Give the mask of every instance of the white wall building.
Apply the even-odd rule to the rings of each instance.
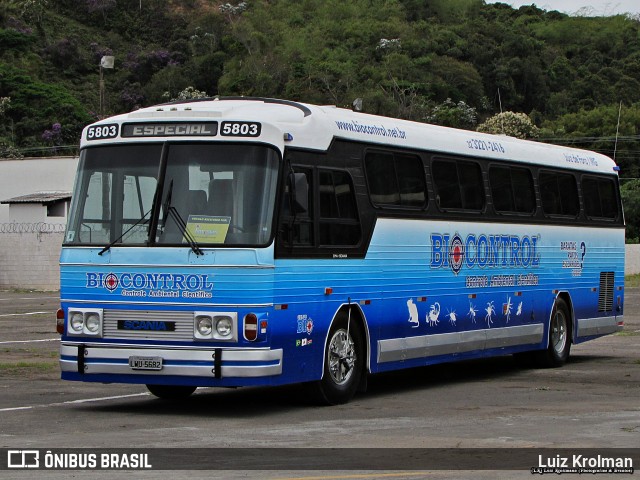
[[[32,223],[65,224],[70,205],[71,196],[71,192],[62,192],[55,191],[51,192],[37,192],[0,201],[2,205],[9,205],[9,217],[11,222],[20,223]]]
[[[79,159],[75,157],[57,157],[50,158],[0,159],[0,201],[4,201],[18,197],[39,192],[71,192]],[[0,207],[0,223],[30,222],[66,223],[66,218],[61,222],[59,218],[53,221],[46,220],[46,216],[37,220],[20,220],[11,217],[10,210],[14,204],[2,203]],[[23,207],[11,212],[22,216],[31,214],[27,211],[32,207]],[[42,208],[33,208],[34,218],[39,218],[42,213]]]

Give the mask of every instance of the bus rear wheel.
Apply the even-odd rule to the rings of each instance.
[[[316,383],[317,398],[322,404],[331,405],[346,403],[354,396],[359,385],[364,371],[364,346],[362,330],[357,321],[342,318],[336,321],[330,331],[324,357],[323,379]]]
[[[550,368],[562,366],[566,363],[570,355],[571,341],[571,322],[569,309],[565,301],[558,297],[555,302],[550,321],[548,347],[546,350],[537,352],[537,362],[540,366]]]
[[[180,400],[188,397],[198,388],[194,386],[184,386],[162,385],[147,384],[146,387],[153,395],[161,399],[168,400]]]

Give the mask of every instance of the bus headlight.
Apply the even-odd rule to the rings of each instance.
[[[69,321],[69,334],[82,334],[84,323],[84,315],[80,312],[70,312]]]
[[[99,331],[100,327],[100,316],[96,313],[89,313],[86,315],[85,326],[86,330],[90,333],[95,335]]]
[[[196,319],[196,328],[197,332],[201,337],[206,338],[210,337],[212,333],[213,329],[212,318],[208,316],[197,316]]]
[[[70,308],[68,312],[68,317],[69,321],[68,326],[68,334],[78,336],[82,335],[87,336],[102,337],[103,312],[102,309],[80,309]]]
[[[237,312],[226,312],[222,313],[214,312],[194,312],[194,340],[225,341],[237,341],[238,336],[237,319]]]
[[[222,337],[227,337],[231,334],[232,330],[232,322],[231,318],[227,317],[218,317],[216,325],[216,330],[218,334]]]

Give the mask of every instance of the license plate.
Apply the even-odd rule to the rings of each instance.
[[[163,361],[162,357],[147,357],[133,356],[129,358],[129,365],[131,369],[136,370],[161,370],[163,367]]]

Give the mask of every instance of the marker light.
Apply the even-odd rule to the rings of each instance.
[[[64,310],[61,308],[59,308],[56,313],[56,331],[61,335],[65,334],[64,333]]]
[[[244,336],[246,340],[250,341],[254,341],[257,339],[258,331],[258,319],[256,315],[252,313],[250,313],[245,316],[244,321]]]

